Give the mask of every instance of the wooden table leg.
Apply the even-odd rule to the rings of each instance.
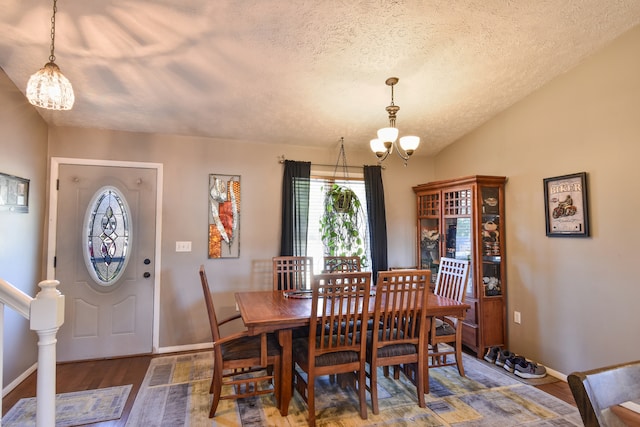
[[[280,381],[280,412],[282,416],[287,416],[289,404],[292,396],[293,384],[292,336],[292,329],[283,329],[278,331],[278,335],[279,343],[282,349],[281,363],[282,363],[280,371],[281,376]]]

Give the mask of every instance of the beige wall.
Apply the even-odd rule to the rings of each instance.
[[[315,164],[335,165],[339,150],[339,135],[333,149],[320,149],[282,145],[274,146],[253,142],[145,134],[74,128],[51,128],[49,132],[50,152],[51,157],[69,157],[163,163],[164,178],[162,220],[160,346],[165,348],[211,341],[197,272],[200,264],[205,265],[213,291],[217,311],[223,315],[235,311],[234,291],[271,288],[271,258],[279,253],[281,192],[283,167],[279,162],[279,156],[285,155],[287,159],[311,161]],[[383,172],[387,210],[389,242],[389,265],[415,265],[415,198],[410,186],[433,179],[433,168],[429,159],[412,159],[408,167],[404,167],[396,155]],[[208,200],[208,177],[211,173],[241,175],[240,258],[207,260]],[[355,148],[355,143],[345,141],[348,164],[376,164],[372,152]],[[175,253],[175,241],[192,241],[192,253]],[[368,144],[360,144],[366,150]]]
[[[506,198],[507,227],[506,231],[510,349],[537,360],[563,373],[633,360],[640,360],[640,287],[637,275],[640,233],[637,222],[640,209],[640,68],[640,27],[636,27],[608,47],[586,60],[575,69],[559,77],[440,154],[436,160],[438,179],[474,174],[508,175]],[[543,178],[585,171],[588,175],[591,238],[551,238],[545,236]],[[522,313],[522,325],[512,323],[514,309]]]
[[[46,191],[45,183],[47,158],[47,127],[45,123],[24,96],[0,68],[0,172],[25,178],[30,180],[29,213],[17,213],[0,211],[0,277],[18,288],[33,298],[39,290],[37,284],[42,278],[41,271],[45,199]],[[29,329],[29,322],[10,308],[5,307],[4,322],[3,363],[3,388],[31,367],[37,360],[37,335]]]

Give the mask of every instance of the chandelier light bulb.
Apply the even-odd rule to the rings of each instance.
[[[378,130],[377,133],[378,139],[382,140],[383,142],[387,142],[394,143],[396,140],[398,136],[398,129],[393,127],[386,127]]]
[[[400,138],[399,142],[401,147],[410,157],[413,153],[418,147],[421,139],[417,136],[405,136]]]
[[[385,154],[386,150],[384,144],[381,139],[375,138],[377,139],[371,139],[370,142],[370,147],[373,152],[379,157],[381,157]]]

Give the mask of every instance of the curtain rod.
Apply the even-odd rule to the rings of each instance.
[[[328,167],[336,168],[336,165],[325,164],[313,163],[314,162],[310,163],[315,166]],[[360,166],[350,165],[348,165],[345,167],[355,169],[359,169],[363,168],[364,165]],[[279,157],[279,163],[283,165],[286,159],[284,155],[283,155]],[[387,168],[385,165],[380,165],[383,170]],[[338,165],[338,168],[343,168],[344,166],[342,165]]]

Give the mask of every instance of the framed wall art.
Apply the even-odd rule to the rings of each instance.
[[[224,258],[238,258],[240,250],[240,214],[241,210],[240,183],[240,175],[228,175],[210,174],[209,179],[209,219],[208,242],[208,257],[213,259]]]
[[[544,187],[546,226],[546,235],[550,237],[589,237],[588,197],[586,172],[572,174],[543,179]]]
[[[7,211],[23,213],[28,213],[29,186],[30,180],[6,174],[0,173],[0,211]]]

